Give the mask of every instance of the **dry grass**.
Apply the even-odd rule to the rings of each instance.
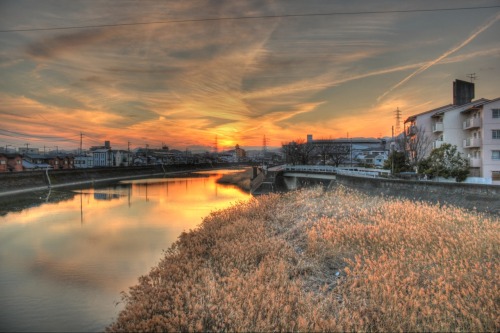
[[[108,327],[108,331],[420,331],[498,331],[500,327],[500,297],[498,280],[500,237],[499,220],[451,207],[443,207],[363,195],[353,191],[340,188],[326,194],[320,189],[312,189],[281,195],[263,196],[211,214],[197,230],[182,234],[157,267],[139,281],[124,298],[126,306],[115,322]]]
[[[250,192],[252,172],[252,168],[248,168],[241,172],[229,173],[222,175],[218,180],[217,178],[217,183],[224,184],[230,184],[238,186],[241,189],[247,192]]]

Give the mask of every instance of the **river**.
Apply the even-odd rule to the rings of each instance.
[[[125,181],[106,187],[34,193],[11,199],[8,204],[0,202],[0,331],[57,331],[76,332],[101,331],[116,318],[122,308],[121,293],[137,282],[138,277],[145,274],[158,263],[166,249],[175,241],[181,232],[196,228],[209,213],[251,197],[234,186],[217,184],[216,179],[231,170],[199,173],[191,177],[146,179]]]

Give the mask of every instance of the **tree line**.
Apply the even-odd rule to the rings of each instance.
[[[315,162],[319,162],[323,165],[329,164],[337,167],[349,160],[351,153],[351,146],[348,144],[337,142],[326,141],[322,142],[309,142],[303,139],[297,139],[289,143],[282,143],[282,150],[287,164],[298,165],[306,165]]]

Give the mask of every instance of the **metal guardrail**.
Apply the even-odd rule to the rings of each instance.
[[[322,165],[285,165],[284,171],[309,172],[318,173],[329,173],[346,175],[359,176],[370,177],[374,178],[379,177],[384,174],[385,175],[391,174],[389,170],[378,169],[360,168],[353,167],[351,168],[341,168],[332,166]]]
[[[331,166],[306,165],[286,165],[284,169],[284,171],[293,171],[312,172],[333,173],[337,173],[338,168]]]

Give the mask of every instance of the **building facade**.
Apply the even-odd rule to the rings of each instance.
[[[409,117],[405,122],[405,133],[408,143],[407,147],[410,159],[416,159],[429,156],[432,150],[440,147],[444,142],[456,146],[458,151],[469,160],[470,174],[467,180],[468,182],[500,185],[500,98],[489,100],[484,98],[459,105],[448,105]]]

